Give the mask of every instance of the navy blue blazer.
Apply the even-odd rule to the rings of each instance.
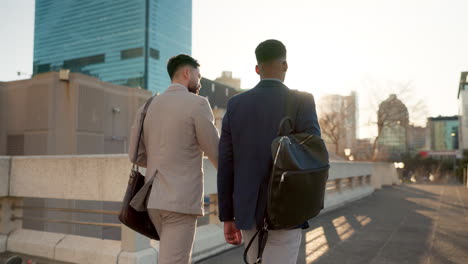
[[[228,102],[227,111],[223,119],[219,148],[218,172],[217,177],[219,212],[221,222],[235,220],[237,228],[245,230],[261,225],[266,206],[266,194],[259,196],[260,185],[263,188],[267,186],[272,164],[271,143],[277,134],[281,119],[286,115],[285,111],[288,88],[280,80],[261,80],[255,87],[234,97]],[[317,117],[313,95],[303,92],[298,102],[299,106],[296,122],[296,132],[306,132],[320,136],[321,133]]]

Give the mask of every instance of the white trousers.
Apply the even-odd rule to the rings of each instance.
[[[262,256],[262,264],[296,264],[302,237],[302,229],[289,229],[287,230],[268,230],[268,236],[267,243]],[[258,235],[249,250],[247,257],[249,263],[255,263],[258,253]],[[246,247],[257,230],[255,228],[250,230],[241,230],[245,246]]]
[[[160,237],[160,242],[158,260],[158,264],[190,264],[197,222],[197,217],[198,216],[154,209],[148,209],[149,215]]]

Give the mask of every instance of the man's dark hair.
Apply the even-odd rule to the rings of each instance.
[[[181,67],[187,65],[189,65],[195,68],[199,67],[200,65],[197,60],[196,60],[190,56],[185,54],[179,54],[181,55],[174,56],[169,59],[167,66],[167,70],[171,80],[172,80],[173,77],[176,71]]]
[[[272,39],[270,39],[260,43],[257,47],[255,51],[256,58],[258,63],[263,63],[270,62],[277,59],[285,58],[286,56],[286,49],[282,42]]]

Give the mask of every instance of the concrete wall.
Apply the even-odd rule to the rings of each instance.
[[[123,196],[127,185],[131,165],[126,155],[94,155],[90,156],[40,156],[12,157],[12,163],[10,185],[10,195],[18,197],[54,198],[61,199],[84,200],[111,201],[122,201]]]
[[[12,157],[11,182],[10,188],[12,196],[23,197],[51,198],[85,200],[114,201],[121,201],[125,190],[131,165],[126,154],[118,154],[114,155],[89,155],[67,156],[40,156]],[[398,184],[398,177],[393,163],[352,162],[339,161],[332,161],[328,180],[332,180],[365,175],[372,175],[372,186],[377,189],[384,185]],[[216,181],[217,171],[208,160],[204,158],[204,169],[205,175],[204,188],[205,194],[217,193]]]
[[[88,155],[86,156],[39,156],[17,157],[11,157],[10,199],[22,199],[17,197],[34,197],[81,200],[110,201],[121,201],[126,187],[130,168],[130,164],[126,155]],[[158,243],[149,244],[130,251],[123,250],[129,242],[128,234],[122,237],[122,242],[73,235],[18,229],[9,235],[0,234],[0,248],[7,246],[8,251],[40,256],[45,258],[78,263],[105,263],[109,262],[130,263],[154,263],[158,253]],[[371,194],[376,188],[380,188],[382,184],[393,184],[397,183],[396,171],[392,163],[349,162],[331,161],[329,182],[335,182],[352,179],[352,187],[326,193],[325,212]],[[194,262],[233,247],[224,242],[222,225],[208,224],[197,229],[196,240],[194,246],[193,256]],[[204,163],[205,179],[205,194],[216,193],[216,171],[206,158]],[[7,180],[8,157],[1,157],[0,162],[0,184]],[[357,177],[372,175],[371,185],[366,182],[358,183]],[[0,188],[0,194],[6,192]],[[139,235],[130,240],[135,241]]]
[[[58,155],[83,154],[125,153],[128,142],[127,138],[137,109],[152,95],[149,91],[106,83],[92,77],[80,74],[70,74],[69,81],[61,81],[57,72],[36,75],[33,79],[1,83],[0,88],[0,155]],[[8,136],[18,136],[14,139],[10,137],[7,142]],[[10,151],[6,148],[10,143]]]

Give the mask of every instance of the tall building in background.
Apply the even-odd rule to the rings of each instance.
[[[409,124],[407,133],[408,139],[408,152],[412,155],[414,155],[425,149],[426,143],[426,128],[424,127],[410,125]]]
[[[377,146],[378,153],[377,158],[383,160],[388,160],[399,161],[408,151],[408,136],[409,116],[408,109],[401,100],[399,100],[395,94],[391,94],[387,99],[380,103],[377,115],[378,115],[378,137]]]
[[[458,109],[459,121],[459,150],[468,150],[468,72],[462,72],[460,78],[458,93],[457,97],[459,105]]]
[[[232,77],[232,72],[230,71],[223,71],[221,76],[215,79],[214,81],[220,83],[234,88],[240,90],[241,88],[241,79]]]
[[[47,0],[36,0],[35,15],[35,30],[33,74],[53,71],[57,71],[64,68],[96,77],[103,81],[131,87],[141,87],[155,93],[164,91],[170,83],[166,68],[166,64],[169,58],[180,53],[191,54],[192,24],[192,0],[109,0],[77,1],[65,0],[61,1]]]
[[[356,148],[358,116],[358,106],[357,93],[353,91],[350,95],[346,96],[333,94],[324,96],[317,101],[318,106],[317,108],[319,120],[322,131],[322,135],[328,147],[329,151],[333,152],[338,155],[343,156],[344,154],[344,149],[350,149],[352,155]]]

